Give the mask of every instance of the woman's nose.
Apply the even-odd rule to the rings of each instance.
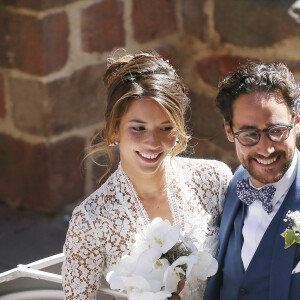
[[[148,132],[146,137],[145,142],[148,146],[151,146],[156,148],[160,146],[160,137],[159,133],[154,130]]]

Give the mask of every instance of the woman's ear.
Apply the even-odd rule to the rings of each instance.
[[[118,131],[114,131],[111,138],[112,140],[112,144],[114,145],[118,145],[120,141],[119,140],[119,136]]]
[[[230,142],[234,142],[234,139],[230,125],[229,126],[228,121],[227,123],[225,119],[224,122],[224,126],[227,137]]]

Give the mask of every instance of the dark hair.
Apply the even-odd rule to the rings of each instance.
[[[105,114],[105,125],[104,132],[100,131],[92,140],[89,155],[103,150],[107,152],[109,157],[109,165],[105,173],[99,181],[110,172],[114,162],[111,146],[116,144],[116,136],[122,116],[126,113],[132,100],[147,97],[157,101],[170,119],[177,131],[179,140],[169,155],[174,156],[185,150],[190,136],[186,133],[184,117],[185,113],[190,101],[187,95],[187,90],[183,82],[169,63],[161,58],[155,51],[150,53],[140,53],[133,55],[126,55],[121,57],[108,59],[108,67],[104,76],[104,83],[107,90],[107,104]],[[100,137],[102,137],[100,142],[96,142]]]
[[[300,106],[300,86],[295,80],[293,75],[283,63],[275,63],[271,64],[261,63],[255,63],[253,62],[237,68],[219,84],[219,92],[216,98],[216,104],[228,125],[232,125],[232,120],[233,116],[232,107],[234,100],[242,94],[249,94],[255,92],[281,92],[284,99],[292,114],[295,115],[299,112]]]

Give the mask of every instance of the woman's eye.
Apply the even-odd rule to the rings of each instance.
[[[136,126],[131,128],[133,129],[131,130],[139,132],[145,130],[145,127],[141,126]]]
[[[167,127],[165,127],[161,128],[161,131],[170,131],[174,128],[169,126]]]

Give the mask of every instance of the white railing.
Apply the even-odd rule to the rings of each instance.
[[[15,268],[0,274],[0,292],[1,290],[1,284],[6,282],[20,278],[30,278],[40,280],[44,280],[52,282],[62,284],[62,276],[51,272],[44,271],[40,270],[63,262],[64,258],[64,254],[60,253],[34,262],[29,264],[25,265],[20,264]],[[5,300],[30,299],[51,299],[63,299],[63,292],[55,290],[37,290],[33,291],[29,291],[17,292],[12,294],[0,296],[0,300]],[[109,289],[110,288],[101,287],[98,291],[104,294],[120,297],[125,297],[125,294]]]

